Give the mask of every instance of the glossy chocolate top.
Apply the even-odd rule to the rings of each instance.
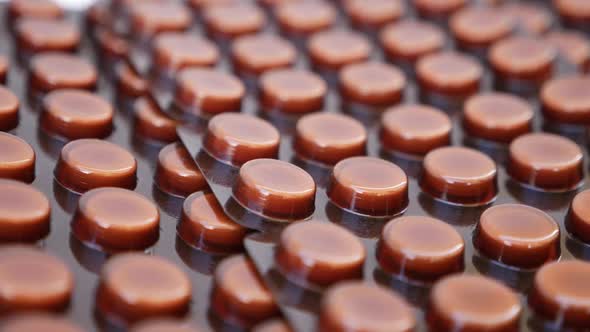
[[[323,79],[318,75],[312,72],[299,69],[278,69],[267,72],[261,76],[259,83],[261,94],[261,102],[267,111],[279,111],[287,113],[303,113],[322,110],[324,103],[324,99],[327,92],[327,85]]]
[[[533,37],[515,36],[500,41],[494,44],[490,50],[488,55],[488,59],[493,69],[499,73],[508,77],[525,78],[523,79],[542,77],[545,71],[551,70],[551,67],[556,57],[556,50],[552,45],[545,42],[541,39]]]
[[[50,227],[50,214],[51,210],[49,201],[44,194],[33,187],[18,181],[2,179],[0,179],[0,239],[7,242],[14,241],[20,241],[35,242],[43,238],[49,233]]]
[[[235,66],[234,70],[242,71],[247,74],[252,74],[257,75],[269,70],[292,66],[296,60],[297,54],[293,45],[287,40],[275,35],[263,33],[263,34],[243,36],[235,40],[232,46],[232,58]]]
[[[10,2],[9,10],[12,18],[23,17],[53,18],[58,18],[63,16],[63,11],[54,1],[50,0],[15,0]]]
[[[304,0],[300,1],[286,1],[278,5],[275,9],[276,18],[281,28],[287,32],[299,35],[307,35],[327,28],[331,26],[335,23],[337,13],[335,8],[328,2],[324,0]]]
[[[403,59],[413,61],[424,55],[436,52],[443,48],[446,38],[444,32],[435,25],[425,21],[421,21],[406,19],[399,22],[388,25],[383,29],[380,35],[380,42],[390,59],[396,60]]]
[[[444,52],[423,56],[416,65],[416,73],[419,81],[423,89],[430,89],[436,92],[454,94],[463,94],[473,92],[479,89],[480,82],[483,74],[483,68],[474,58],[460,53],[446,51]]]
[[[67,21],[42,18],[34,18],[21,18],[17,23],[16,29],[18,36],[19,46],[34,52],[43,51],[71,51],[77,48],[80,41],[80,33],[75,25]]]
[[[233,1],[235,2],[221,3],[209,6],[203,12],[205,22],[210,33],[226,37],[234,37],[242,35],[249,34],[259,31],[263,28],[266,22],[266,18],[264,13],[259,7],[254,4],[250,4],[247,2]]]
[[[344,0],[344,7],[352,22],[357,26],[363,28],[378,28],[388,23],[396,20],[403,16],[406,12],[405,3],[399,0]]]
[[[214,69],[206,68],[187,68],[179,72],[176,78],[177,86],[176,99],[183,105],[190,108],[195,108],[194,112],[198,113],[213,114],[231,111],[240,111],[242,100],[245,94],[245,88],[243,83],[237,78],[232,75]]]
[[[348,64],[360,62],[368,59],[372,50],[371,44],[365,36],[357,32],[351,30],[339,29],[331,29],[314,34],[310,39],[308,43],[308,49],[309,55],[314,64],[321,69],[330,69],[337,70]]]
[[[475,6],[471,7],[467,7],[456,12],[451,18],[449,23],[451,30],[461,47],[469,48],[481,46],[485,47],[496,41],[509,35],[514,29],[515,23],[511,15],[507,15],[502,11],[492,7]]]
[[[378,62],[369,61],[361,63],[346,65],[340,72],[339,77],[341,92],[342,96],[349,101],[372,106],[386,106],[394,104],[401,100],[406,84],[406,78],[403,72],[395,66]]]
[[[217,46],[208,40],[194,34],[178,32],[167,32],[158,35],[154,40],[154,61],[160,70],[178,70],[187,67],[194,66],[207,67],[215,65],[218,61],[220,56]]]
[[[8,133],[0,132],[0,151],[3,151],[0,155],[0,178],[12,179],[27,182],[32,182],[35,176],[35,165],[36,157],[35,152],[31,146],[25,141],[18,137]]]
[[[144,1],[134,2],[130,4],[132,29],[136,34],[146,36],[152,36],[160,32],[169,31],[182,31],[187,29],[192,22],[192,17],[189,9],[181,1],[165,1],[157,0],[155,1]]]
[[[540,96],[543,106],[544,115],[550,119],[561,122],[576,124],[581,124],[590,123],[590,95],[587,93],[590,89],[590,78],[582,76],[574,75],[554,79],[546,82],[542,88]]]
[[[78,56],[64,53],[50,52],[46,52],[32,57],[30,64],[31,78],[33,86],[42,91],[49,91],[62,88],[72,88],[91,89],[95,87],[97,80],[98,74],[95,68],[85,60]]]

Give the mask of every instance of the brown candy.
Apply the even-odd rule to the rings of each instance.
[[[436,95],[459,97],[466,97],[476,93],[479,89],[483,74],[483,68],[474,58],[455,52],[446,51],[444,52],[423,56],[416,64],[416,73],[418,82],[423,93],[432,93]]]
[[[143,250],[154,244],[159,236],[159,212],[154,203],[136,192],[120,188],[98,188],[89,191],[82,195],[78,203],[78,207],[72,222],[72,233],[82,242],[92,247],[109,252],[114,252],[124,250]]]
[[[97,83],[98,74],[93,66],[85,60],[77,56],[64,53],[52,52],[45,52],[34,56],[31,60],[30,69],[30,81],[31,87],[40,91],[45,92],[63,88],[94,89]]]
[[[11,18],[26,17],[51,18],[59,18],[63,16],[63,11],[54,1],[50,0],[15,0],[10,2],[9,8],[8,8]]]
[[[236,39],[232,46],[232,58],[234,70],[243,75],[252,75],[256,76],[270,70],[288,67],[292,66],[296,60],[297,54],[295,48],[289,41],[274,35],[264,33],[262,34],[244,36]]]
[[[20,103],[18,97],[10,90],[4,86],[0,86],[0,131],[8,131],[14,129],[18,125],[19,119],[19,111]]]
[[[145,1],[133,2],[130,6],[132,30],[136,35],[144,37],[151,37],[161,32],[170,31],[183,31],[187,29],[192,22],[192,17],[188,8],[181,1],[166,1],[158,0],[156,1]]]
[[[25,50],[33,53],[47,51],[62,51],[67,52],[76,50],[80,41],[80,33],[75,25],[67,21],[42,18],[22,18],[17,23],[16,29],[17,31],[17,42],[21,50]]]
[[[587,72],[590,68],[590,43],[584,34],[576,31],[565,30],[561,31],[553,31],[546,34],[545,40],[550,44],[554,46],[567,62],[574,65],[581,72]]]
[[[408,204],[408,180],[404,171],[396,165],[388,161],[372,157],[352,157],[341,161],[334,166],[327,191],[329,197],[332,203],[344,209],[361,214],[373,216],[391,216],[403,212]]]
[[[442,147],[429,152],[424,159],[422,175],[420,181],[420,185],[423,191],[444,202],[460,205],[484,205],[494,200],[497,194],[497,170],[495,162],[482,152],[473,149],[462,147]]]
[[[566,76],[548,81],[543,86],[540,95],[543,113],[548,120],[564,123],[577,124],[590,124],[590,96],[588,92],[590,88],[590,79],[586,77],[576,75],[574,76]]]
[[[124,325],[151,318],[170,316],[178,316],[186,313],[190,305],[192,288],[189,278],[178,266],[160,257],[136,253],[118,254],[107,261],[102,268],[100,282],[96,296],[96,306],[99,313],[106,319]]]
[[[582,27],[586,27],[590,18],[590,5],[587,1],[583,0],[553,0],[553,5],[561,17],[563,23],[567,25],[577,26]]]
[[[504,14],[510,16],[515,22],[518,28],[526,33],[538,35],[545,33],[551,27],[552,21],[550,13],[542,6],[535,3],[523,2],[509,2],[502,5],[500,9]]]
[[[232,38],[260,31],[264,26],[266,22],[266,18],[263,11],[257,5],[239,1],[231,2],[225,3],[221,3],[209,6],[204,10],[204,19],[208,30],[211,35],[219,37]]]
[[[579,239],[587,243],[590,243],[590,190],[585,190],[575,195],[573,199],[567,216],[566,225],[570,232]]]
[[[300,1],[286,1],[278,5],[275,10],[275,15],[279,25],[284,32],[296,35],[302,35],[306,36],[330,27],[336,22],[337,13],[334,7],[329,3],[323,0],[304,0]]]
[[[389,106],[397,103],[402,99],[406,83],[406,78],[402,71],[396,67],[388,64],[373,61],[346,65],[339,73],[339,78],[341,94],[344,99],[349,102],[355,102],[362,105],[377,106]]]
[[[543,133],[534,133],[521,136],[510,144],[508,172],[513,179],[525,185],[542,190],[567,191],[578,187],[583,179],[583,155],[579,146],[569,139],[558,135]]]
[[[465,245],[462,237],[453,227],[437,219],[423,216],[407,216],[394,219],[385,225],[382,232],[378,247],[377,257],[382,268],[386,271],[407,279],[419,281],[433,281],[452,273],[461,272],[464,267],[464,255]]]
[[[324,104],[324,100],[327,93],[327,85],[323,79],[313,72],[296,69],[278,69],[269,71],[262,75],[259,82],[260,88],[260,99],[261,105],[266,112],[273,112],[277,111],[287,113],[304,113],[322,110]]]
[[[312,222],[301,222],[289,225],[282,233],[275,259],[277,265],[286,277],[297,282],[306,282],[323,286],[349,279],[357,279],[361,277],[366,254],[364,247],[357,237],[345,229],[328,222],[310,221]]]
[[[568,261],[558,262],[544,265],[536,274],[534,281],[533,289],[529,296],[529,303],[538,315],[546,319],[553,322],[552,326],[561,329],[568,327],[581,329],[590,325],[590,288],[587,281],[590,276],[590,264],[586,262],[575,260]]]
[[[381,331],[410,332],[415,330],[417,322],[411,306],[400,296],[388,289],[360,282],[344,282],[330,288],[322,298],[318,332],[342,332]]]
[[[133,98],[145,95],[149,87],[149,82],[138,74],[131,66],[126,63],[121,63],[116,67],[115,71],[117,90],[120,96],[125,97]]]
[[[251,115],[238,113],[219,114],[209,121],[206,133],[203,142],[205,150],[212,156],[218,160],[235,166],[239,166],[251,160],[262,158],[277,158],[279,150],[280,136],[279,132],[273,125],[266,121]]]
[[[452,126],[450,119],[446,114],[439,110],[430,106],[415,104],[408,104],[395,107],[388,109],[383,115],[381,121],[381,129],[380,136],[383,147],[387,150],[420,156],[423,155],[436,148],[449,145]]]
[[[361,34],[351,30],[337,29],[333,29],[316,33],[310,39],[308,43],[308,50],[310,59],[317,68],[331,70],[340,70],[343,66],[364,61],[369,58],[371,51],[371,45],[366,37]]]
[[[542,211],[525,205],[515,204],[503,204],[489,208],[481,215],[474,240],[476,247],[487,257],[508,265],[524,268],[536,268],[549,261],[559,258],[559,226],[551,217]]]
[[[403,16],[406,10],[404,2],[399,0],[345,0],[344,3],[345,10],[353,24],[358,27],[365,28],[380,28],[386,24],[396,20]]]
[[[17,180],[25,182],[32,182],[35,176],[35,161],[36,159],[35,152],[29,144],[20,138],[7,133],[0,132],[0,151],[3,151],[0,155],[0,178]]]
[[[443,48],[446,39],[444,33],[441,29],[434,25],[425,21],[419,21],[406,19],[394,24],[387,25],[382,31],[380,35],[380,43],[389,59],[393,61],[406,61],[413,64],[419,58],[428,54],[437,52]]]
[[[66,265],[59,259],[51,255],[47,254],[32,246],[12,245],[0,247],[0,313],[31,311],[62,311],[68,306],[74,286],[73,276]]]
[[[175,142],[178,138],[176,130],[178,122],[170,117],[160,110],[158,106],[151,99],[145,98],[140,98],[134,102],[133,106],[135,118],[135,128],[136,132],[143,137],[163,142]]]
[[[299,119],[296,126],[296,133],[294,143],[294,148],[300,157],[306,160],[328,165],[333,165],[346,158],[355,156],[364,155],[367,141],[367,132],[363,125],[357,120],[351,117],[345,115],[332,113],[313,113],[304,116]]]
[[[130,189],[134,188],[136,184],[136,177],[137,163],[132,154],[115,144],[109,142],[96,139],[80,139],[69,143],[63,147],[55,171],[55,176],[58,182],[65,187],[75,192],[82,193],[94,188],[103,187],[118,187]]]
[[[0,240],[7,242],[35,242],[43,238],[49,234],[50,226],[50,214],[51,210],[49,201],[44,194],[33,187],[24,183],[12,180],[0,179]]]
[[[209,41],[197,35],[189,33],[173,32],[167,32],[158,35],[154,40],[154,61],[156,68],[163,72],[176,71],[184,68],[193,66],[206,67],[214,66],[218,61],[220,56],[216,45]]]
[[[465,50],[475,52],[484,51],[493,43],[511,34],[514,29],[515,23],[511,16],[496,8],[480,6],[475,6],[471,7],[467,7],[456,12],[450,19],[450,27],[459,47]]]
[[[454,275],[443,279],[436,283],[430,294],[430,301],[427,319],[430,329],[434,331],[457,332],[479,331],[502,332],[519,330],[519,322],[522,310],[518,297],[511,289],[496,281],[482,276],[462,275]]]
[[[449,16],[454,12],[463,7],[468,3],[468,0],[413,0],[413,3],[419,15],[423,17],[436,19],[439,18],[445,18]]]
[[[187,150],[181,143],[171,143],[161,149],[158,158],[158,165],[156,170],[155,181],[156,185],[163,191],[170,194],[185,197],[197,191],[207,188],[207,184],[205,179]]]

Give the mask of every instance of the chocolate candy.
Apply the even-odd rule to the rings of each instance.
[[[198,168],[194,163],[189,153],[183,145],[178,143],[171,143],[160,150],[158,158],[158,165],[156,170],[155,181],[156,185],[163,191],[170,194],[185,197],[194,192],[207,188],[207,184],[203,176]]]
[[[590,68],[590,43],[583,34],[576,31],[571,31],[565,30],[563,31],[552,31],[547,34],[545,40],[550,44],[554,46],[567,62],[574,65],[578,71],[587,72]]]
[[[590,123],[590,96],[586,93],[590,87],[590,79],[582,76],[567,76],[550,80],[543,85],[540,96],[543,105],[542,109],[545,116],[548,120],[557,121],[562,123],[581,124],[586,124]]]
[[[102,138],[108,136],[111,132],[114,112],[112,106],[105,100],[101,97],[92,93],[83,90],[67,89],[53,90],[43,98],[43,113],[41,119],[41,125],[47,132],[66,139],[93,138]]]
[[[392,216],[403,212],[408,204],[408,180],[404,171],[396,165],[388,161],[372,157],[352,157],[341,161],[334,166],[327,191],[330,201],[341,208],[360,214],[372,216]]]
[[[209,154],[218,160],[235,166],[239,166],[251,160],[262,158],[277,158],[279,149],[280,135],[277,129],[271,124],[266,121],[250,115],[244,114],[240,114],[229,113],[215,116],[209,121],[206,134],[203,143],[204,147]]]
[[[5,332],[36,332],[41,330],[48,332],[83,332],[83,329],[77,325],[64,318],[54,315],[35,313],[30,313],[28,314],[21,314],[17,316],[6,319],[4,321],[0,326],[0,331]]]
[[[453,227],[437,219],[423,216],[406,216],[390,220],[383,229],[378,247],[377,257],[382,268],[389,273],[396,275],[405,280],[424,282],[434,281],[446,275],[462,271],[464,267],[464,249],[465,245],[462,237]]]
[[[430,106],[415,104],[407,104],[388,109],[382,116],[380,138],[384,149],[411,155],[422,156],[434,149],[450,144],[450,137],[452,126],[450,119],[446,114],[439,110]]]
[[[531,105],[525,100],[517,96],[503,93],[485,93],[476,95],[467,100],[463,109],[463,126],[466,132],[471,136],[501,143],[507,143],[521,135],[531,131],[534,113]]]
[[[455,275],[443,279],[436,283],[430,294],[430,301],[427,319],[430,329],[434,331],[495,331],[499,332],[508,331],[518,331],[522,307],[516,294],[510,289],[497,281],[485,277],[468,275]]]
[[[63,11],[54,1],[50,0],[15,0],[10,2],[10,4],[8,8],[10,16],[12,19],[20,17],[27,17],[50,18],[58,18],[63,16]]]
[[[323,0],[303,0],[301,1],[286,1],[278,5],[275,10],[275,15],[279,25],[282,30],[289,34],[306,36],[325,29],[333,25],[336,20],[336,11],[332,5]]]
[[[245,327],[250,327],[268,318],[275,316],[278,312],[278,308],[272,295],[258,275],[255,267],[251,260],[243,255],[235,255],[225,259],[217,266],[214,276],[214,287],[212,295],[212,303],[214,312],[223,319]]]
[[[80,34],[76,26],[69,22],[64,20],[59,20],[39,18],[23,18],[18,21],[16,29],[17,31],[17,42],[20,49],[35,53],[45,51],[73,51],[77,48],[80,41]]]
[[[359,282],[345,282],[332,287],[326,293],[322,299],[320,315],[319,332],[341,332],[348,331],[352,332],[369,331],[390,331],[409,332],[414,331],[417,323],[411,308],[403,298],[388,289]]]
[[[233,189],[234,198],[242,205],[253,212],[269,218],[290,220],[303,219],[313,214],[316,188],[313,178],[304,170],[292,164],[278,160],[261,158],[249,161],[240,167],[238,179]]]
[[[298,69],[278,69],[269,71],[262,75],[259,82],[260,90],[260,104],[266,112],[304,113],[322,110],[324,104],[324,100],[327,93],[327,85],[323,79],[315,73]]]
[[[197,248],[217,250],[229,250],[242,248],[242,242],[246,234],[246,229],[232,221],[224,212],[222,207],[212,193],[208,192],[196,192],[186,198],[183,204],[182,215],[178,228],[178,235],[187,243]]]
[[[11,312],[38,311],[62,311],[68,306],[74,286],[74,278],[66,265],[59,259],[43,252],[32,246],[16,245],[0,246],[0,312],[5,314]]]
[[[579,186],[583,178],[583,155],[578,145],[567,138],[552,134],[542,133],[534,133],[521,136],[512,142],[510,146],[508,172],[513,179],[529,187],[540,190],[563,191],[571,190]]]
[[[36,159],[35,152],[29,144],[20,138],[7,133],[0,132],[0,151],[3,151],[0,155],[0,178],[17,180],[25,182],[32,182],[35,176],[35,161]]]
[[[98,311],[105,319],[119,325],[127,325],[138,321],[156,317],[179,316],[187,312],[190,305],[192,288],[191,283],[187,275],[174,264],[160,257],[136,253],[129,253],[113,256],[102,268],[100,281],[96,296],[96,307]]]
[[[491,44],[511,34],[514,29],[515,23],[511,16],[498,9],[490,7],[477,6],[467,7],[456,12],[451,18],[449,23],[450,27],[459,47],[465,50],[481,54],[486,51]]]
[[[19,119],[19,111],[20,103],[18,97],[10,90],[4,86],[0,86],[0,131],[8,131],[14,129],[18,125]]]
[[[45,92],[63,88],[94,89],[97,83],[97,73],[94,67],[85,60],[77,56],[64,53],[52,52],[45,52],[32,57],[30,64],[30,81],[31,87],[40,91]]]
[[[94,188],[111,186],[132,189],[136,186],[136,175],[137,163],[132,154],[115,144],[105,141],[94,139],[80,139],[69,143],[63,147],[55,171],[56,180],[65,187],[75,192],[82,193]]]
[[[521,2],[509,2],[502,5],[500,8],[504,15],[510,16],[515,22],[520,30],[530,34],[539,35],[545,33],[551,27],[552,21],[550,13],[543,7],[535,3]]]
[[[434,53],[442,49],[445,43],[445,35],[443,31],[436,26],[425,21],[419,21],[406,19],[396,23],[387,25],[382,31],[380,35],[380,43],[389,59],[395,62],[404,61],[412,64],[420,58],[428,54]]]
[[[582,261],[572,260],[553,263],[544,265],[535,275],[533,289],[529,297],[529,302],[533,309],[542,317],[551,322],[554,327],[562,329],[566,327],[581,328],[589,326],[590,322],[590,288],[586,280],[590,275],[590,264]]]
[[[176,100],[178,104],[194,114],[203,116],[232,111],[239,111],[241,108],[242,99],[245,93],[245,88],[243,83],[235,77],[229,74],[212,69],[206,68],[186,68],[178,73],[176,77]]]
[[[318,32],[311,37],[308,43],[308,48],[309,56],[313,64],[316,68],[330,70],[338,70],[348,64],[364,61],[369,58],[371,51],[371,46],[368,40],[361,34],[350,30],[338,29],[332,29],[326,31]]]
[[[145,95],[148,89],[148,82],[137,73],[132,67],[125,63],[121,63],[116,67],[115,71],[115,75],[117,79],[117,91],[120,96],[134,98]]]
[[[191,33],[173,32],[167,32],[158,35],[154,40],[154,50],[153,61],[156,69],[165,72],[173,72],[186,67],[196,66],[205,67],[214,66],[219,60],[219,52],[215,44],[203,38]]]
[[[50,226],[50,205],[48,200],[44,194],[33,187],[18,181],[2,179],[0,179],[0,227],[2,231],[0,235],[1,240],[7,242],[35,242],[42,239],[49,234]]]
[[[497,170],[495,162],[485,154],[473,149],[461,147],[442,147],[429,152],[424,159],[422,175],[420,179],[420,185],[423,191],[444,202],[459,205],[482,205],[487,204],[494,200],[497,194]]]
[[[567,216],[566,225],[570,232],[579,239],[587,243],[590,243],[590,190],[584,190],[576,195],[573,199]]]
[[[299,119],[296,126],[296,134],[294,142],[294,148],[297,152],[299,157],[303,159],[328,165],[333,165],[344,159],[355,156],[363,155],[365,153],[367,138],[366,128],[357,120],[346,115],[330,113],[313,113],[304,116]]]
[[[72,222],[72,233],[82,242],[92,247],[109,252],[114,252],[122,250],[142,250],[152,245],[157,241],[159,234],[159,213],[157,208],[151,201],[139,194],[129,190],[120,188],[98,188],[89,191],[82,195],[78,203],[78,207]]]
[[[559,226],[551,217],[542,211],[525,205],[515,204],[504,204],[490,207],[481,215],[474,240],[476,247],[487,257],[508,265],[524,268],[535,268],[558,258],[560,253],[559,242]]]
[[[289,41],[274,35],[263,33],[265,34],[250,35],[244,36],[236,39],[232,46],[232,58],[234,70],[243,75],[250,75],[257,76],[269,70],[290,67],[294,64],[297,54],[295,49]]]
[[[169,117],[163,112],[158,107],[151,99],[145,98],[140,98],[134,102],[133,106],[135,118],[135,132],[145,138],[163,142],[173,142],[177,140],[177,132],[176,134],[177,121]]]
[[[582,0],[553,0],[553,4],[558,13],[561,17],[562,23],[571,26],[584,29],[588,27],[588,22],[590,19],[590,5],[586,1]]]
[[[282,232],[275,259],[278,267],[287,278],[297,282],[308,283],[325,286],[349,279],[357,279],[362,277],[363,266],[366,255],[365,249],[360,241],[356,236],[345,229],[327,222],[311,221],[313,222],[301,222],[290,225]]]
[[[419,15],[426,18],[437,19],[445,19],[454,12],[466,5],[469,2],[466,0],[413,0],[413,3]]]
[[[209,6],[204,10],[204,19],[209,33],[213,36],[227,38],[234,38],[238,36],[254,33],[260,31],[264,26],[266,22],[266,18],[263,11],[259,7],[254,4],[250,4],[246,2],[230,2],[217,4]]]
[[[199,330],[190,323],[175,320],[171,319],[157,319],[148,321],[135,325],[131,330],[131,332],[198,332]]]
[[[341,94],[346,101],[374,107],[392,105],[397,103],[402,99],[404,90],[406,86],[406,79],[404,74],[397,67],[382,63],[373,61],[354,64],[350,64],[342,68],[339,74],[339,79]]]
[[[140,38],[151,37],[161,32],[170,31],[183,31],[187,29],[192,22],[192,17],[189,9],[185,7],[183,3],[178,1],[165,1],[157,0],[155,1],[146,1],[134,2],[130,5],[131,23],[133,33]]]
[[[406,10],[404,2],[397,0],[346,0],[344,3],[345,10],[354,26],[362,28],[376,29],[398,19],[404,15]]]

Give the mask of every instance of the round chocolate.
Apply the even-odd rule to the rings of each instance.
[[[558,53],[560,53],[567,62],[576,66],[577,70],[581,72],[587,72],[590,68],[590,43],[584,34],[576,31],[562,30],[564,31],[554,31],[547,33],[544,40],[557,49]]]
[[[131,66],[126,63],[120,63],[115,67],[116,85],[117,91],[120,96],[125,97],[133,98],[145,95],[147,93],[149,86],[149,82],[138,74]]]
[[[292,220],[303,219],[310,216],[314,210],[316,187],[314,180],[306,171],[288,162],[272,159],[257,159],[246,162],[240,169],[237,182],[234,186],[233,191],[234,198],[245,207],[253,212],[269,218]]]
[[[163,142],[175,142],[178,138],[176,129],[178,122],[170,117],[165,113],[161,111],[157,105],[151,100],[147,98],[141,98],[136,100],[133,106],[135,119],[135,128],[136,132],[143,137]]]
[[[337,11],[330,3],[324,0],[303,0],[299,1],[286,1],[278,5],[275,10],[275,15],[279,25],[282,30],[288,33],[298,35],[308,35],[326,29],[335,24],[337,17]]]
[[[436,26],[427,22],[408,19],[386,26],[382,31],[380,35],[380,43],[389,59],[393,61],[404,60],[412,63],[423,56],[440,51],[444,46],[446,39],[444,32]]]
[[[245,88],[243,83],[237,78],[232,75],[210,68],[187,68],[180,71],[176,78],[176,99],[179,104],[188,108],[193,112],[197,114],[214,114],[232,111],[239,111],[245,94]]]
[[[449,16],[454,12],[465,6],[469,1],[467,0],[413,0],[413,4],[417,11],[420,16],[430,18],[445,18]]]
[[[20,103],[18,97],[10,90],[6,87],[0,85],[0,131],[8,131],[13,129],[18,126],[19,118],[19,111]]]
[[[270,34],[265,33],[261,34],[244,36],[236,39],[232,46],[232,58],[234,70],[242,74],[257,76],[269,70],[290,67],[295,63],[297,55],[295,48],[290,42],[280,37]]]
[[[427,319],[430,329],[434,331],[455,331],[459,332],[476,331],[503,332],[508,331],[518,331],[522,308],[518,297],[511,289],[495,280],[481,276],[467,275],[454,275],[445,278],[436,283],[430,294],[430,301]]]
[[[532,133],[521,136],[513,141],[510,146],[508,172],[513,179],[530,187],[544,190],[565,191],[577,188],[583,180],[584,175],[583,168],[583,154],[579,146],[568,138],[548,133]]]
[[[566,225],[568,230],[577,238],[587,243],[590,243],[590,190],[584,190],[576,195],[572,201],[567,217]]]
[[[280,135],[277,129],[270,123],[262,119],[248,114],[238,113],[228,113],[217,115],[210,120],[208,124],[207,131],[203,140],[203,145],[206,151],[213,157],[222,162],[230,164],[235,166],[239,166],[251,160],[262,158],[277,158],[279,153]]]
[[[588,24],[590,17],[590,3],[584,0],[552,0],[553,6],[561,17],[563,23],[576,26],[577,25],[583,26]]]
[[[493,43],[509,35],[513,32],[515,26],[515,22],[511,16],[496,8],[481,6],[470,6],[456,12],[451,18],[449,24],[452,32],[459,46],[464,49],[473,51],[484,50]]]
[[[296,133],[294,143],[294,147],[297,153],[301,158],[315,162],[328,165],[333,165],[344,159],[365,154],[367,141],[367,132],[363,125],[357,120],[353,118],[342,114],[332,113],[314,113],[303,116],[299,119],[296,126]]]
[[[230,3],[235,2],[235,0],[187,0],[188,4],[192,6],[198,12],[202,11],[203,10],[212,5]]]
[[[419,156],[423,155],[436,148],[449,145],[452,126],[449,116],[437,109],[426,105],[413,104],[407,104],[394,107],[387,110],[383,115],[381,121],[381,129],[380,136],[383,147],[388,150]]]
[[[32,52],[55,51],[63,51],[67,52],[76,50],[80,42],[80,33],[75,25],[69,21],[44,18],[37,18],[32,17],[28,18],[22,18],[18,21],[16,26],[17,36],[17,42],[20,49]]]
[[[495,162],[489,157],[480,151],[463,147],[441,147],[430,152],[424,157],[422,175],[420,179],[420,185],[423,191],[431,195],[436,199],[452,204],[463,205],[484,205],[494,200],[497,194],[497,170]]]
[[[344,7],[347,14],[353,25],[363,28],[379,28],[402,17],[405,14],[406,10],[404,2],[399,0],[346,0],[344,3]]]
[[[227,258],[217,265],[214,275],[214,286],[212,294],[212,310],[223,319],[232,321],[246,327],[250,327],[277,314],[279,310],[272,294],[261,279],[252,261],[244,255],[236,255]]]
[[[357,32],[351,30],[339,29],[332,29],[316,33],[311,37],[308,43],[308,52],[310,58],[316,68],[332,70],[339,70],[344,66],[349,64],[361,62],[368,59],[372,50],[369,40],[363,35]]]
[[[476,95],[468,99],[465,104],[463,110],[463,126],[466,132],[471,136],[504,143],[508,143],[517,137],[531,131],[534,112],[532,106],[525,100],[515,95],[491,92]]]
[[[259,80],[260,90],[260,102],[262,107],[269,112],[277,111],[298,114],[322,110],[327,92],[327,84],[322,78],[313,72],[297,69],[278,69],[269,71],[263,74]]]
[[[136,184],[136,178],[137,162],[131,153],[115,144],[106,141],[95,139],[80,139],[69,143],[63,147],[55,171],[55,176],[58,182],[65,187],[75,192],[82,193],[94,188],[103,187],[118,187],[130,189],[134,188]]]
[[[446,275],[463,271],[464,265],[464,251],[465,245],[462,237],[452,226],[440,220],[424,216],[407,216],[394,219],[387,223],[383,229],[377,251],[377,257],[382,268],[389,273],[397,275],[404,279],[429,282],[434,281]]]
[[[50,0],[11,0],[8,8],[9,12],[11,18],[26,17],[49,18],[59,18],[63,16],[63,11],[54,1]]]
[[[590,89],[590,78],[576,75],[577,76],[566,76],[550,80],[543,85],[540,95],[544,115],[550,120],[563,123],[580,124],[590,124],[590,96],[588,92]]]
[[[131,332],[197,332],[201,331],[191,324],[191,323],[167,318],[158,319],[150,320],[137,324],[131,329]]]
[[[66,265],[59,259],[32,246],[16,245],[0,246],[0,313],[34,311],[62,311],[68,306],[74,286],[74,277]]]
[[[404,211],[408,204],[408,179],[404,171],[396,165],[388,161],[372,157],[352,157],[341,161],[334,166],[327,191],[329,197],[332,203],[342,208],[356,213],[373,216],[390,216],[398,214]]]
[[[529,303],[535,312],[546,319],[555,322],[551,325],[561,330],[567,327],[582,329],[590,326],[590,285],[587,281],[590,276],[590,264],[579,260],[571,260],[567,261],[557,262],[544,265],[535,275],[533,289],[529,296]]]
[[[137,253],[118,254],[109,259],[102,268],[100,282],[96,296],[96,308],[101,315],[108,320],[128,324],[151,318],[167,316],[178,316],[186,313],[190,305],[192,290],[191,282],[187,275],[175,264],[160,257]]]
[[[322,298],[321,305],[318,332],[342,332],[381,331],[410,332],[415,330],[417,324],[412,307],[400,296],[388,289],[362,282],[344,282],[330,288]]]
[[[182,197],[185,197],[195,192],[207,188],[207,183],[192,157],[182,143],[171,143],[160,150],[158,158],[158,165],[156,170],[155,181],[156,185],[164,192]]]
[[[35,242],[42,239],[49,234],[50,228],[50,214],[51,210],[49,201],[44,194],[33,187],[18,181],[10,180],[0,179],[0,240],[4,242]]]
[[[111,133],[113,126],[113,117],[114,113],[113,108],[110,103],[103,98],[93,93],[84,90],[66,89],[59,89],[51,92],[44,97],[42,105],[43,111],[41,118],[41,126],[48,132],[67,139],[92,138],[103,138],[107,136]]]
[[[339,74],[339,78],[341,94],[346,101],[373,106],[386,106],[396,104],[402,99],[406,83],[406,79],[404,73],[396,67],[388,64],[370,61],[370,62],[359,63],[347,65],[343,67]]]
[[[500,9],[504,14],[512,17],[519,29],[529,34],[538,35],[545,33],[550,29],[552,22],[551,14],[542,6],[535,3],[523,2],[509,2],[502,5]]]
[[[276,254],[275,260],[278,267],[286,277],[297,282],[306,282],[324,286],[333,284],[344,280],[361,278],[363,274],[363,267],[366,256],[366,252],[362,243],[354,234],[343,228],[327,222],[313,221],[309,222],[299,222],[286,227],[282,233]]]
[[[31,60],[30,69],[30,83],[32,88],[45,92],[57,89],[64,88],[94,89],[97,83],[98,75],[95,67],[79,56],[55,52],[45,52],[34,56]]]
[[[71,226],[73,235],[88,246],[109,252],[113,252],[125,250],[143,250],[153,245],[159,237],[159,221],[160,217],[158,209],[152,201],[133,191],[124,188],[99,188],[91,190],[82,195],[78,203],[78,207]]]
[[[235,222],[226,215],[222,207],[213,193],[207,192],[196,192],[186,198],[183,204],[182,216],[178,228],[178,235],[187,243],[198,248],[211,249],[237,249],[242,247],[242,242],[246,234],[246,229]]]
[[[421,58],[416,65],[416,73],[419,85],[423,92],[431,92],[444,95],[459,96],[468,96],[476,93],[479,89],[483,74],[483,69],[476,59],[466,55],[449,51],[445,51],[439,53],[427,55]]]
[[[137,35],[149,37],[153,36],[161,32],[172,31],[183,31],[188,29],[192,22],[192,16],[190,10],[185,6],[183,2],[177,1],[136,1],[130,4],[131,23],[133,32]]]
[[[176,71],[186,67],[196,66],[203,67],[210,67],[215,65],[218,61],[220,56],[216,45],[209,41],[197,35],[191,33],[175,32],[164,32],[155,37],[153,46],[154,50],[153,61],[156,67],[162,71]]]
[[[26,314],[20,314],[16,316],[5,319],[0,325],[0,332],[36,332],[40,331],[49,332],[81,332],[85,331],[81,327],[65,318],[48,314],[40,313],[30,313]]]
[[[35,161],[36,159],[35,152],[31,146],[25,141],[18,137],[4,132],[0,132],[0,155],[0,178],[17,180],[30,183],[34,180],[35,174]]]
[[[246,2],[230,1],[230,2],[211,5],[205,8],[203,15],[209,33],[215,36],[230,38],[254,33],[260,31],[266,23],[266,18],[264,13],[257,5]]]
[[[280,319],[272,319],[264,322],[255,326],[252,330],[252,332],[293,332],[291,328],[289,326],[284,320]],[[291,0],[286,0],[289,1]]]
[[[517,204],[502,204],[487,209],[480,217],[474,242],[479,251],[489,258],[496,260],[507,265],[523,268],[536,268],[559,257],[560,250],[559,245],[559,237],[560,233],[558,224],[545,212],[529,206]]]

